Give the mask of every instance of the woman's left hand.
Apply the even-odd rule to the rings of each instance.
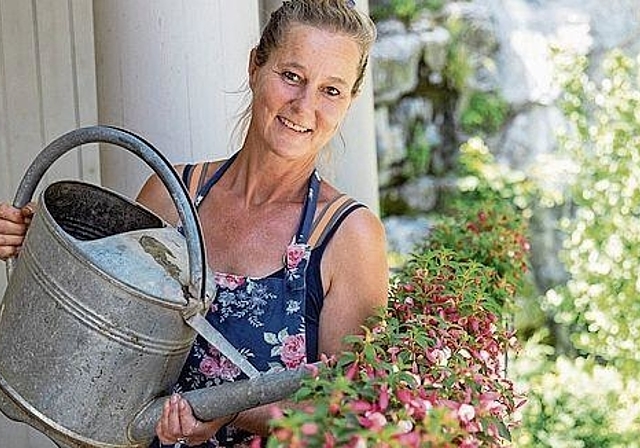
[[[209,440],[222,425],[216,420],[209,422],[203,422],[198,420],[194,415],[191,407],[187,401],[178,394],[174,394],[165,402],[162,414],[156,426],[156,433],[161,444],[164,445],[172,445],[176,443],[181,443],[187,445],[199,445]]]

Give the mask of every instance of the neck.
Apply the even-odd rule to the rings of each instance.
[[[306,197],[309,179],[314,170],[313,161],[287,160],[266,151],[252,151],[246,144],[242,149],[224,177],[228,188],[244,202],[245,208],[253,207],[269,203],[302,203]]]

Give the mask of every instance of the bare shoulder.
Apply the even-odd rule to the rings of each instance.
[[[153,173],[146,181],[139,192],[136,199],[139,203],[145,206],[157,214],[166,221],[171,224],[175,224],[178,220],[178,215],[170,195],[166,187],[157,175]],[[174,167],[181,177],[184,170],[185,164],[174,165]]]
[[[137,197],[137,201],[156,213],[166,221],[171,224],[177,223],[179,218],[175,205],[166,187],[155,173],[146,180]],[[222,163],[224,163],[224,159],[206,162],[199,162],[191,166],[195,167],[206,168],[203,170],[195,170],[198,177],[202,172],[205,179],[211,177]],[[187,165],[185,164],[178,164],[173,166],[181,178]]]
[[[380,218],[366,206],[357,208],[347,216],[336,234],[343,242],[357,243],[365,243],[369,244],[375,242],[382,244],[386,243],[385,238],[385,230]]]
[[[358,271],[370,273],[367,277],[371,274],[380,276],[386,280],[386,275],[388,268],[386,250],[386,238],[384,226],[378,215],[366,207],[359,207],[348,214],[337,229],[327,249],[327,264],[331,264],[328,270],[332,273],[332,277],[334,281],[346,275],[352,276],[357,275]]]

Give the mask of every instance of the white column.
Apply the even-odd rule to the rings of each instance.
[[[173,163],[222,157],[236,149],[229,136],[244,98],[242,91],[246,83],[249,52],[259,38],[259,16],[258,1],[198,0],[111,0],[94,2],[99,122],[123,127],[141,135],[163,152]],[[101,156],[103,184],[130,196],[134,196],[150,172],[140,161],[123,150],[103,149]]]
[[[341,138],[336,138],[332,145],[333,149],[330,166],[323,166],[322,172],[339,188],[366,204],[375,212],[379,212],[379,195],[374,118],[373,90],[370,73],[368,73],[364,83],[362,92],[353,105],[341,130],[344,143]],[[264,25],[269,18],[270,13],[281,4],[281,0],[261,0],[261,17]],[[356,4],[359,9],[368,13],[368,0],[357,0]]]

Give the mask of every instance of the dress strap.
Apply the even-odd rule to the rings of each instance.
[[[316,168],[311,176],[308,183],[308,188],[303,207],[298,228],[295,239],[295,242],[299,244],[306,244],[310,235],[317,204],[317,199],[321,182],[320,176]]]
[[[186,165],[183,172],[183,180],[188,189],[190,197],[194,199],[197,197],[198,192],[206,179],[208,173],[208,169],[211,162],[207,161],[206,162]]]
[[[318,217],[314,222],[308,242],[311,247],[316,247],[322,245],[325,239],[339,220],[347,213],[356,208],[365,207],[363,204],[350,197],[345,194],[340,194],[327,204],[323,209]]]
[[[219,180],[236,158],[239,152],[236,152],[219,167],[215,172],[212,177],[207,180],[207,174],[209,162],[205,162],[206,167],[202,171],[200,176],[198,176],[198,181],[196,185],[196,190],[197,194],[195,196],[194,203],[197,208],[215,183]],[[191,183],[194,184],[193,179],[197,176],[192,176]]]

